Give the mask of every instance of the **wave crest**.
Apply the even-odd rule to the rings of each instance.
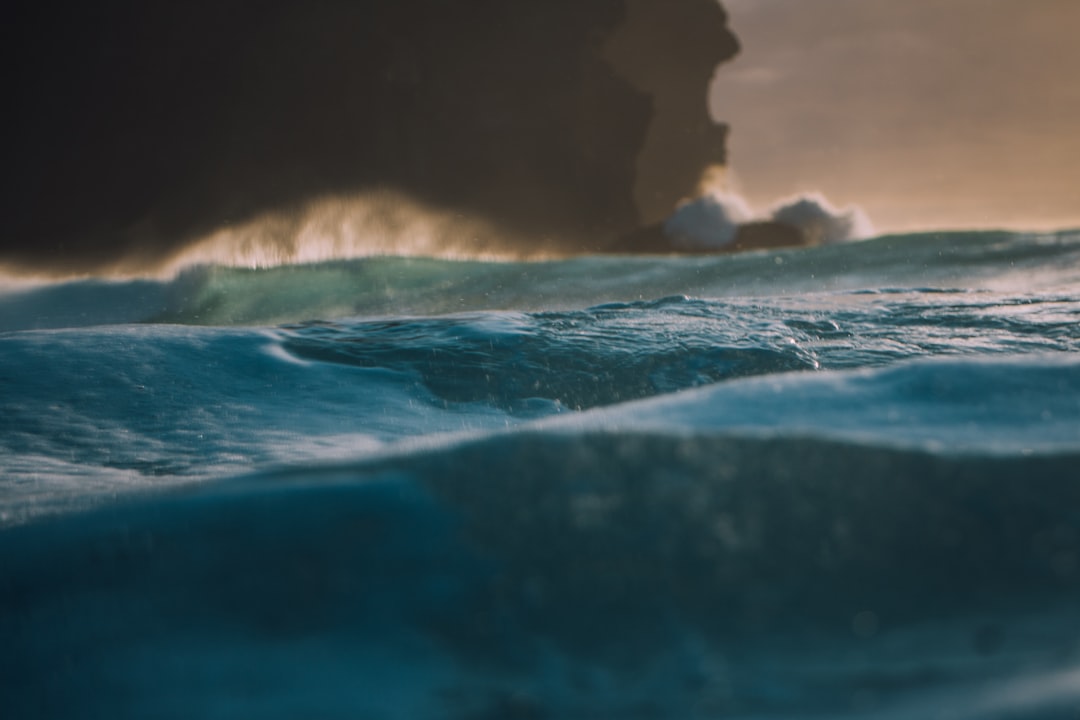
[[[544,239],[502,229],[483,219],[428,206],[399,193],[386,190],[349,195],[337,195],[317,199],[298,209],[268,213],[244,223],[223,227],[185,247],[160,268],[167,277],[195,264],[253,268],[301,264],[389,255],[448,259],[537,260],[579,254],[584,250],[567,246],[567,238]],[[713,250],[734,241],[740,225],[767,219],[797,228],[812,246],[872,238],[875,229],[863,210],[855,205],[837,209],[821,193],[812,192],[781,200],[761,214],[754,211],[743,196],[722,189],[703,187],[702,195],[677,207],[663,226],[676,248],[687,251]],[[588,238],[589,242],[602,244],[603,238]]]
[[[254,268],[313,263],[384,255],[433,257],[448,259],[463,258],[505,259],[542,255],[542,249],[530,254],[499,240],[504,236],[492,225],[477,218],[424,206],[400,193],[378,191],[351,195],[329,196],[313,201],[293,212],[272,212],[240,224],[221,228],[187,246],[166,263],[163,274],[173,275],[181,269],[196,265],[212,265]]]
[[[875,229],[866,213],[856,205],[838,208],[817,192],[805,193],[778,201],[763,213],[755,213],[747,201],[739,194],[721,189],[708,189],[698,197],[680,205],[664,224],[664,232],[673,239],[675,246],[685,250],[713,250],[734,242],[740,225],[756,221],[772,221],[793,227],[800,231],[809,245],[825,245],[867,239],[875,235]]]

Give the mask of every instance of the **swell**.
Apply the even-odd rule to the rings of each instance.
[[[450,317],[308,324],[274,330],[224,329],[158,325],[13,333],[0,336],[0,453],[4,467],[0,524],[27,522],[41,515],[107,501],[117,492],[162,487],[279,466],[411,452],[416,445],[465,434],[491,436],[534,423],[553,432],[735,433],[769,437],[814,437],[884,448],[927,450],[940,455],[990,457],[1068,453],[1080,446],[1080,385],[1075,358],[1080,342],[1075,304],[1053,300],[987,303],[982,295],[903,294],[880,307],[877,295],[852,294],[840,312],[832,299],[827,307],[675,299],[614,305],[563,313],[488,313]]]
[[[1041,456],[961,457],[811,438],[633,432],[611,433],[602,430],[573,435],[526,431],[364,462],[282,470],[225,480],[127,502],[72,518],[6,530],[1,536],[9,587],[52,577],[48,584],[102,583],[93,565],[76,560],[103,554],[90,537],[114,546],[100,560],[107,566],[134,565],[189,553],[202,559],[184,572],[199,572],[214,552],[243,552],[248,570],[268,574],[294,543],[320,547],[326,554],[377,556],[394,548],[377,542],[378,535],[398,536],[418,553],[438,557],[442,551],[429,543],[439,535],[468,541],[454,551],[485,554],[507,578],[537,572],[562,595],[565,613],[603,605],[603,594],[625,594],[624,603],[651,602],[649,596],[668,585],[633,587],[665,577],[702,600],[728,600],[698,606],[700,624],[729,626],[741,619],[719,610],[754,584],[788,590],[777,597],[776,618],[828,618],[838,597],[852,609],[876,607],[899,619],[911,612],[961,611],[980,594],[991,604],[1014,596],[1080,588],[1080,574],[1070,559],[1080,550],[1080,521],[1074,512],[1080,493],[1071,471],[1080,455],[1073,451]],[[157,537],[146,551],[142,532]],[[61,563],[43,561],[54,555],[72,558]],[[264,557],[254,550],[269,541]],[[140,583],[139,573],[121,573]]]
[[[239,687],[266,686],[266,697],[295,702],[326,686],[326,677],[282,671],[275,661],[238,664],[237,648],[286,649],[320,661],[319,671],[347,670],[363,695],[387,693],[348,660],[362,647],[397,647],[396,662],[423,664],[442,656],[456,669],[449,678],[410,673],[418,696],[442,703],[471,683],[488,688],[489,712],[496,717],[497,699],[526,687],[535,710],[587,718],[589,706],[625,712],[651,696],[659,716],[682,716],[679,708],[708,698],[709,667],[733,652],[751,666],[724,673],[732,691],[710,716],[847,711],[853,688],[870,687],[885,705],[968,683],[1010,678],[1026,667],[1055,667],[1071,652],[1069,623],[1027,634],[1023,626],[1079,599],[1076,451],[1043,457],[965,458],[803,439],[598,432],[570,435],[526,432],[370,463],[292,470],[228,481],[1,533],[3,669],[11,708],[28,708],[50,686],[49,706],[62,709],[90,700],[97,715],[126,716],[174,694],[183,710],[232,698],[237,689],[184,669],[219,657]],[[893,641],[944,623],[954,628],[909,656],[898,655]],[[662,687],[636,687],[655,660],[673,655],[677,669]],[[322,707],[329,716],[356,714],[356,698],[344,691]],[[589,688],[590,673],[608,673],[610,696]],[[853,652],[866,659],[857,671],[835,663]],[[473,717],[444,707],[424,716]],[[103,682],[122,691],[106,696],[92,690]],[[180,664],[152,649],[176,647]],[[190,626],[215,629],[213,634],[184,635]],[[547,678],[547,695],[528,679]],[[805,672],[805,663],[823,662],[816,673]],[[926,671],[913,677],[913,659]]]
[[[449,403],[475,402],[510,410],[539,399],[572,409],[615,404],[744,377],[803,371],[869,368],[929,357],[1055,356],[1080,350],[1079,312],[1069,297],[1002,297],[996,294],[918,291],[876,295],[836,295],[809,301],[697,300],[677,296],[648,302],[614,303],[567,312],[461,314],[445,317],[313,322],[283,327],[282,350],[300,359],[351,367],[393,369],[416,378],[435,396]],[[951,383],[961,380],[965,371],[980,376],[994,373],[989,364],[958,371],[940,364],[932,367]],[[921,371],[911,367],[902,371],[910,375]],[[1003,379],[987,379],[992,388]]]
[[[257,324],[375,314],[428,314],[497,309],[530,310],[561,309],[678,295],[702,297],[771,296],[889,287],[946,288],[966,287],[1016,291],[1072,287],[1080,261],[1080,235],[1073,233],[1038,236],[1003,233],[941,233],[890,237],[807,249],[714,256],[646,256],[584,257],[558,261],[498,263],[407,258],[375,258],[318,265],[246,270],[231,268],[199,268],[179,277],[171,289],[169,306],[157,321],[217,324]]]
[[[653,302],[600,306],[577,312],[524,314],[507,313],[359,322],[319,322],[287,327],[283,350],[305,360],[359,367],[382,367],[410,373],[437,397],[452,403],[479,403],[510,410],[543,400],[571,410],[610,405],[735,378],[817,368],[816,360],[789,337],[782,324],[762,329],[753,337],[741,336],[739,318],[727,309],[678,297]]]
[[[182,271],[172,280],[109,281],[91,280],[52,284],[0,293],[0,330],[79,326],[123,322],[158,322],[219,325],[270,324],[361,315],[430,314],[499,309],[528,310],[580,308],[596,304],[683,295],[704,297],[775,296],[881,288],[969,288],[1016,292],[1072,288],[1080,278],[1080,235],[1072,231],[1043,235],[1007,233],[937,233],[887,237],[815,248],[718,256],[601,256],[538,262],[494,262],[424,258],[379,257],[255,269],[221,266],[197,266]]]

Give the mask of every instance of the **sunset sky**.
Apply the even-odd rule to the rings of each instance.
[[[709,97],[713,115],[730,124],[729,156],[736,187],[758,208],[798,191],[820,190],[836,204],[861,204],[880,230],[977,227],[1040,229],[1080,226],[1080,47],[1080,1],[1059,0],[723,0],[743,49],[737,59],[719,68]]]

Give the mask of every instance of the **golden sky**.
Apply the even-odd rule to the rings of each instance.
[[[718,69],[710,94],[712,115],[730,124],[729,159],[739,189],[757,208],[794,193],[818,189],[836,204],[859,203],[881,231],[965,227],[1038,229],[1080,226],[1080,0],[1073,0],[723,0],[744,50],[738,58]]]

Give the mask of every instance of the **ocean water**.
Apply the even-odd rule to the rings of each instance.
[[[195,266],[170,279],[85,280],[4,287],[0,295],[0,715],[13,718],[450,718],[455,720],[565,718],[1080,718],[1080,231],[1039,234],[980,232],[891,236],[808,249],[697,257],[583,257],[535,262],[376,257],[262,268]]]

